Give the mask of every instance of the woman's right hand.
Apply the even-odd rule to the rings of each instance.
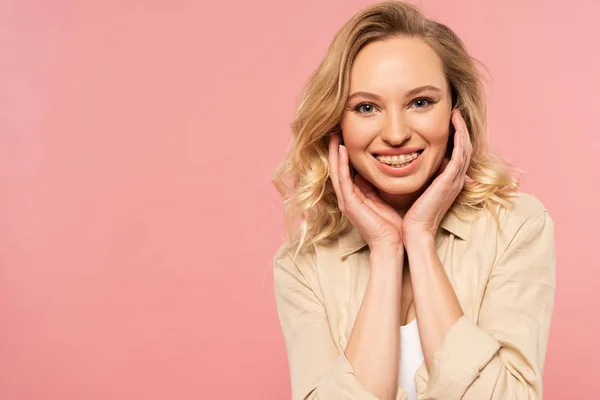
[[[373,185],[357,173],[353,182],[350,172],[348,154],[344,145],[340,146],[340,133],[335,133],[330,136],[329,149],[329,173],[338,201],[338,205],[341,211],[358,230],[369,246],[371,250],[383,247],[396,249],[403,247],[402,236],[402,217],[378,195]]]

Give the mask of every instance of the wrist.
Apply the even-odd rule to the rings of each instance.
[[[399,273],[401,276],[404,262],[405,251],[403,245],[397,246],[385,246],[373,247],[370,252],[370,260],[372,273],[378,273],[382,270],[387,276],[388,272],[394,274]]]
[[[407,252],[411,253],[416,251],[419,249],[435,249],[435,235],[429,232],[422,230],[414,230],[405,232],[404,237],[404,241]]]
[[[405,251],[403,243],[396,245],[377,245],[372,247],[370,251],[370,257],[372,261],[374,258],[381,259],[396,259],[402,261],[404,256]]]

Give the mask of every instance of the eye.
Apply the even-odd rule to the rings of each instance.
[[[418,98],[414,100],[412,104],[418,109],[422,109],[427,107],[433,104],[433,100],[429,98]]]
[[[374,112],[375,111],[375,107],[373,104],[369,103],[361,103],[356,106],[353,110],[362,114],[370,114]]]

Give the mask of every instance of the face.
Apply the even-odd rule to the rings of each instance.
[[[356,171],[375,186],[382,198],[391,204],[399,206],[422,191],[439,168],[444,158],[449,137],[451,113],[451,98],[441,59],[422,39],[398,37],[370,43],[358,53],[351,70],[350,90],[341,125],[343,141],[348,151],[350,162]]]

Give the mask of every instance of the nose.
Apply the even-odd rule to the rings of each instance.
[[[381,138],[391,146],[400,146],[412,137],[412,131],[403,116],[401,111],[396,110],[388,113],[385,119],[385,125],[381,132]]]

